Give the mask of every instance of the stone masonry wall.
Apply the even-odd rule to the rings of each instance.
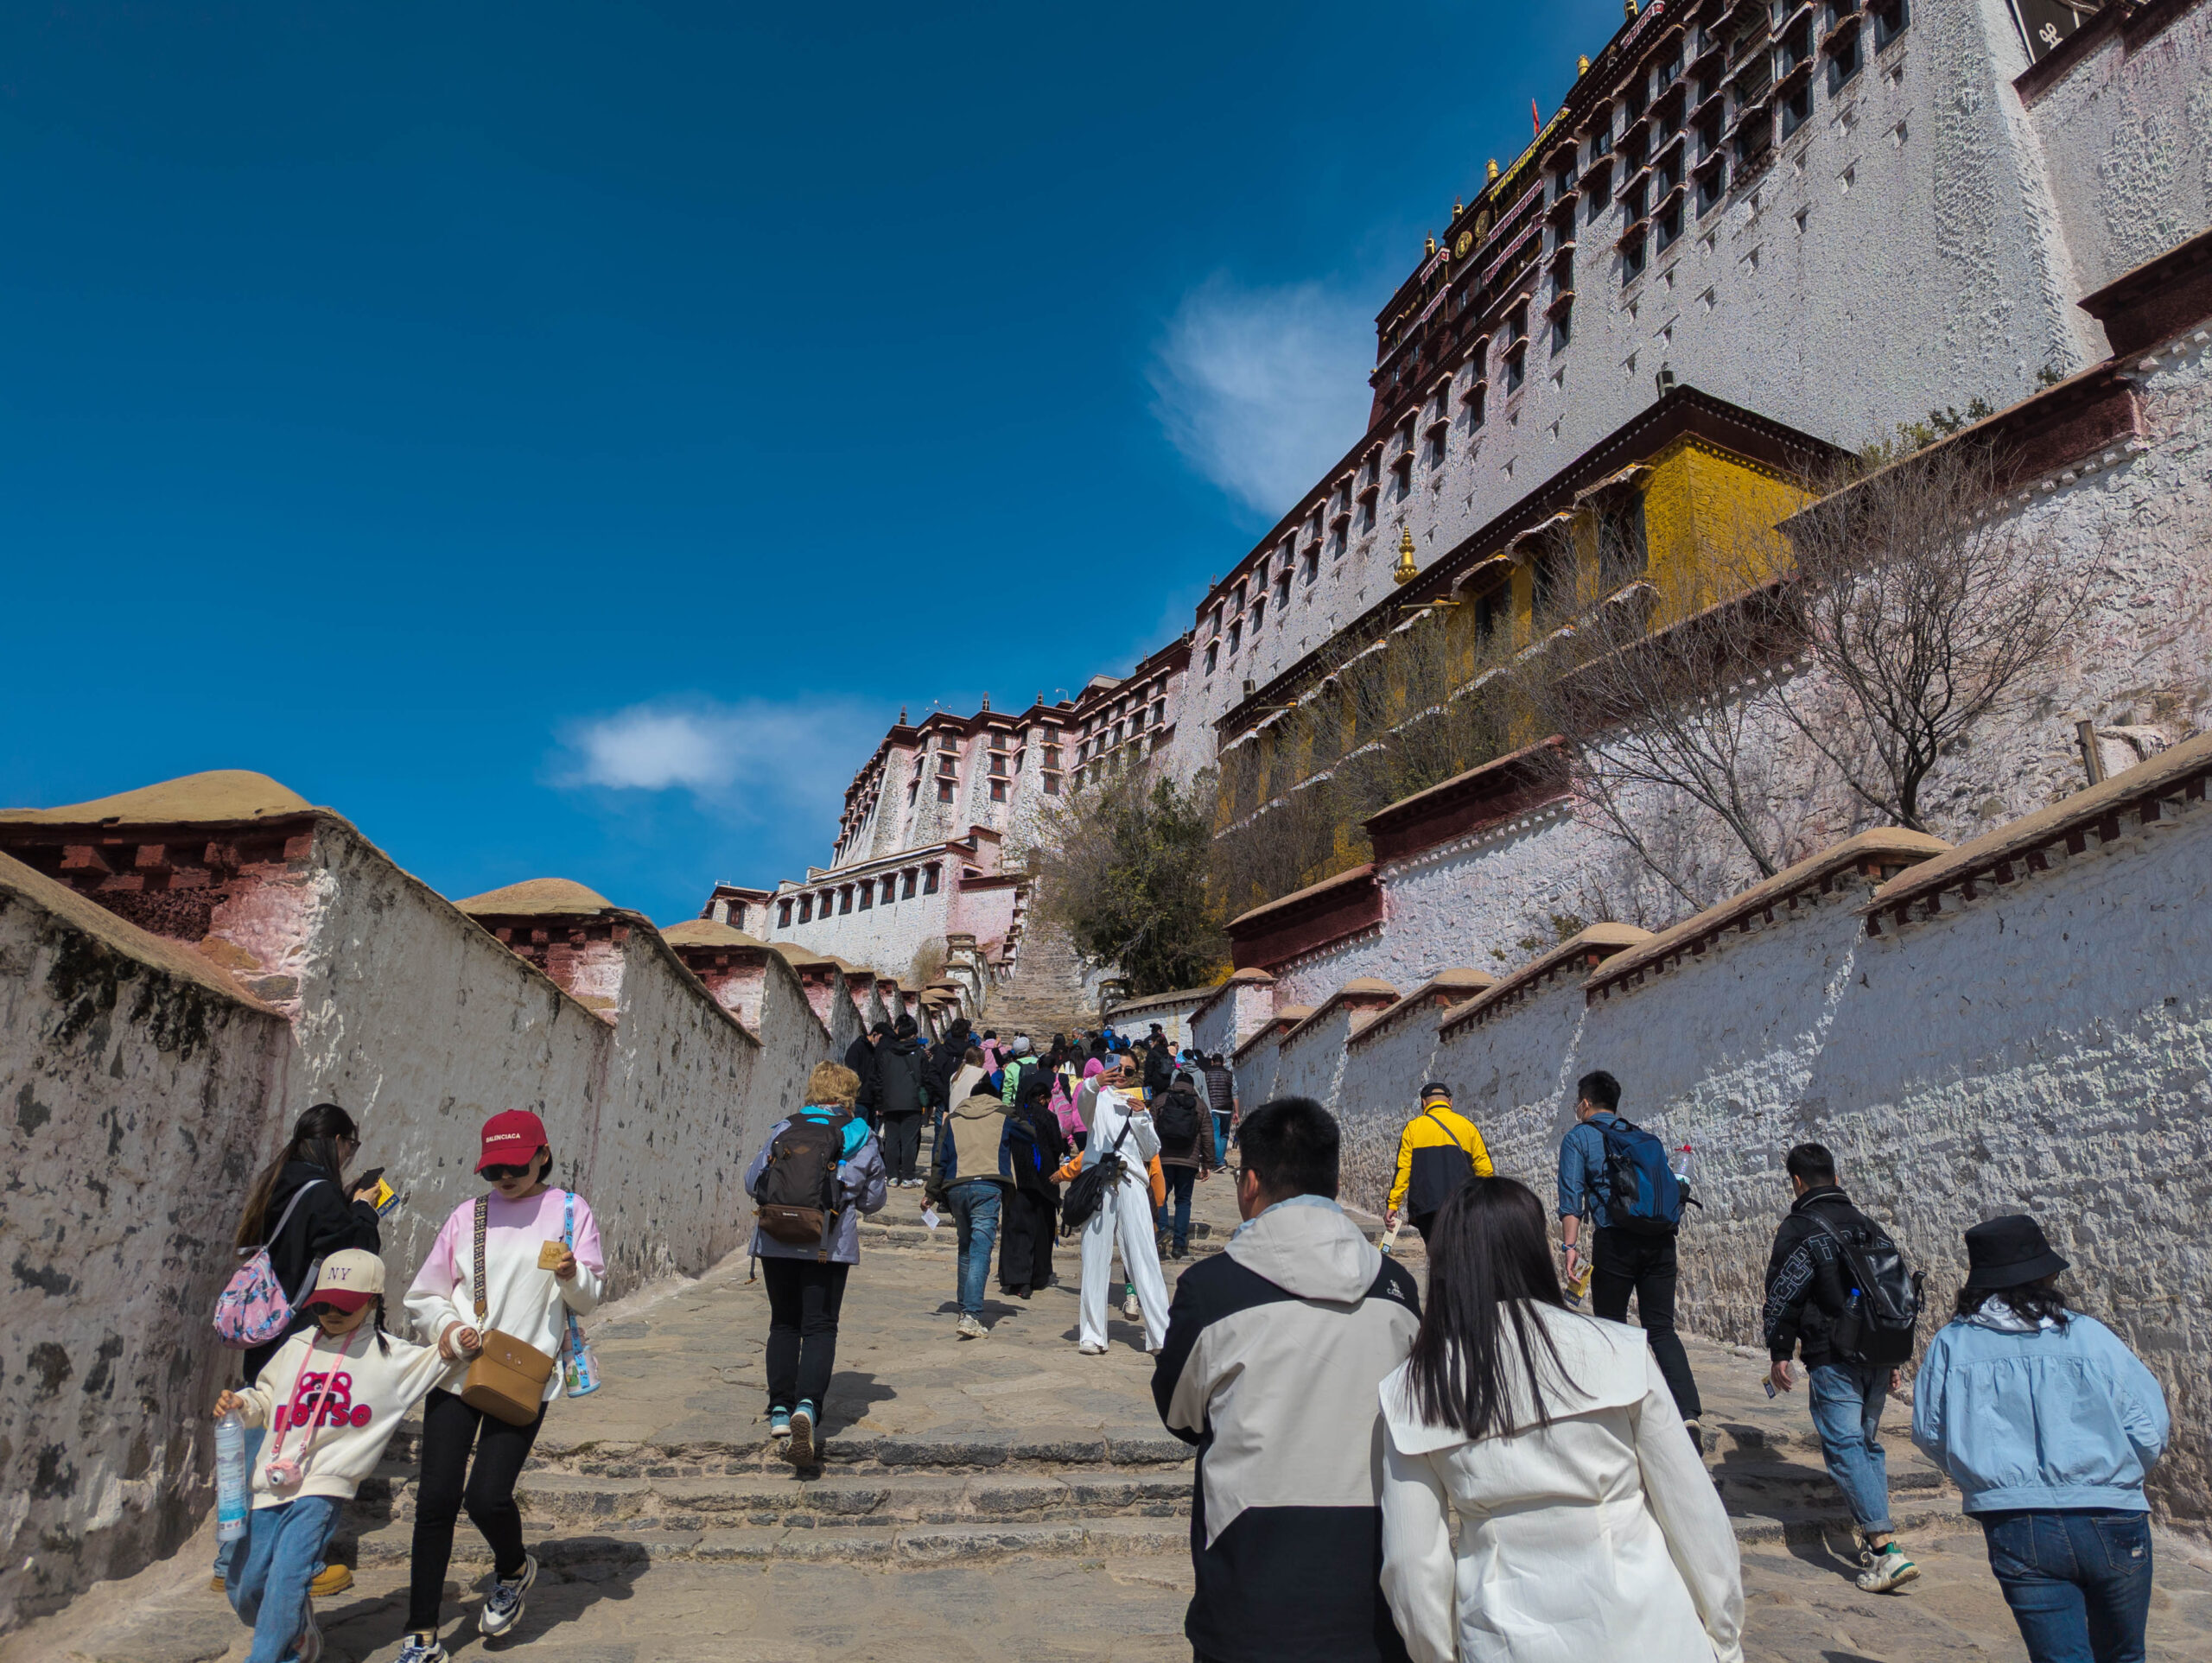
[[[184,962],[188,955],[0,855],[0,1139],[6,1171],[0,1250],[10,1270],[0,1287],[0,1615],[8,1625],[54,1609],[88,1580],[126,1572],[177,1547],[197,1526],[202,1417],[230,1363],[207,1330],[207,1316],[231,1264],[237,1204],[279,1108],[292,1041],[284,1019]]]
[[[1529,1183],[1551,1207],[1557,1152],[1580,1074],[1602,1066],[1623,1080],[1626,1115],[1694,1152],[1695,1187],[1704,1202],[1683,1235],[1683,1325],[1736,1343],[1758,1343],[1764,1264],[1789,1194],[1781,1159],[1792,1143],[1817,1139],[1837,1152],[1846,1187],[1929,1272],[1936,1322],[1961,1280],[1964,1228],[2003,1211],[2033,1212],[2075,1266],[2068,1282],[2082,1308],[2109,1322],[2162,1377],[2175,1415],[2176,1444],[2153,1483],[2158,1506],[2173,1516],[2201,1520],[2212,1512],[2212,1326],[2197,1293],[2212,1273],[2202,1220],[2212,1193],[2212,817],[2198,810],[2176,824],[2126,835],[1964,904],[1947,899],[1945,916],[1869,938],[1859,907],[1871,886],[1856,879],[1669,969],[1587,1004],[1579,968],[1441,1040],[1426,1067],[1451,1083],[1484,1130],[1499,1171]],[[1335,1103],[1347,1123],[1346,1197],[1378,1207],[1406,1107],[1404,1078],[1423,1042],[1410,1032],[1349,1050]]]

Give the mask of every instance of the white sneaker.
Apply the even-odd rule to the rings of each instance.
[[[1089,1356],[1103,1355],[1106,1354],[1107,1347],[1102,1343],[1084,1342],[1079,1345],[1079,1355]]]
[[[984,1337],[987,1331],[975,1316],[963,1313],[960,1317],[956,1326],[956,1334],[962,1341]]]
[[[1132,1295],[1126,1298],[1122,1304],[1122,1312],[1125,1318],[1133,1323],[1141,1322],[1142,1317],[1141,1309],[1137,1299]]]
[[[534,1583],[539,1567],[534,1556],[525,1555],[525,1563],[518,1577],[496,1581],[480,1613],[480,1630],[487,1636],[496,1637],[512,1630],[519,1621],[524,1610],[524,1596]]]
[[[1871,1565],[1856,1577],[1857,1586],[1864,1591],[1886,1593],[1918,1577],[1919,1570],[1894,1542],[1871,1554]]]

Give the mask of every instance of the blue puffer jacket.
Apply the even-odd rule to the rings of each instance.
[[[847,1124],[842,1135],[842,1158],[837,1170],[838,1214],[829,1261],[851,1265],[858,1262],[857,1226],[860,1216],[880,1210],[887,1197],[887,1172],[877,1141],[865,1121],[855,1117]],[[744,1186],[747,1196],[754,1196],[776,1137],[795,1119],[827,1120],[840,1110],[809,1106],[775,1125],[745,1173]],[[785,1243],[768,1235],[756,1226],[751,1251],[756,1258],[817,1260],[818,1247]]]
[[[2110,1330],[2092,1318],[2072,1314],[2064,1328],[2031,1325],[1997,1298],[1973,1317],[1954,1320],[1934,1336],[1914,1381],[1913,1441],[1960,1486],[1967,1513],[2096,1508],[2147,1512],[2141,1486],[2167,1441],[2171,1421],[2158,1381]]]

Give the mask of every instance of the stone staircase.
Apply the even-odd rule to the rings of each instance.
[[[995,1029],[1006,1039],[1019,1032],[1030,1034],[1042,1046],[1054,1031],[1070,1034],[1099,1025],[1095,1002],[1086,992],[1083,963],[1065,930],[1036,917],[1033,909],[1026,924],[1013,975],[989,989],[979,1028]]]

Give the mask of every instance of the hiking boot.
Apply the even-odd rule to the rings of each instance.
[[[969,1340],[984,1337],[987,1331],[975,1316],[964,1313],[960,1317],[956,1326],[956,1334],[961,1340]]]
[[[1862,1552],[1862,1560],[1869,1562],[1856,1579],[1857,1587],[1867,1592],[1890,1592],[1920,1575],[1916,1565],[1908,1558],[1894,1541],[1878,1551]]]
[[[535,1557],[525,1555],[524,1565],[518,1577],[497,1580],[480,1614],[480,1629],[487,1637],[496,1637],[512,1630],[519,1621],[524,1610],[524,1596],[537,1575],[538,1565]]]
[[[815,1434],[815,1410],[811,1403],[803,1402],[792,1412],[790,1422],[790,1441],[785,1451],[785,1457],[796,1466],[810,1467],[819,1464]]]
[[[449,1654],[440,1641],[435,1632],[426,1634],[409,1634],[394,1663],[449,1663]]]
[[[219,1594],[224,1594],[226,1590],[226,1582],[224,1575],[217,1574],[211,1577],[208,1586],[210,1591]]]
[[[313,1597],[327,1598],[350,1589],[354,1584],[353,1571],[340,1562],[326,1565],[310,1583],[309,1592]]]

